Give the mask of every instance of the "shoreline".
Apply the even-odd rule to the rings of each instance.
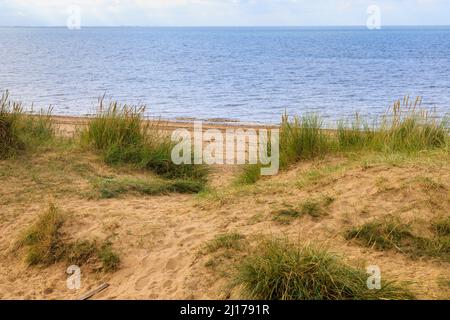
[[[58,116],[52,115],[51,118],[54,124],[58,126],[58,131],[63,135],[67,136],[74,135],[78,126],[84,126],[93,118],[86,116]],[[280,129],[279,125],[260,124],[236,122],[224,123],[218,123],[202,121],[202,130],[215,129],[223,131],[230,129],[246,129],[244,130],[253,129],[257,130],[264,129]],[[193,130],[195,121],[177,121],[164,119],[156,120],[144,119],[144,123],[156,124],[160,124],[163,131],[172,131],[178,129],[184,129]]]

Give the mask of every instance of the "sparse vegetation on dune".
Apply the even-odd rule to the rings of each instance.
[[[396,282],[390,282],[383,280],[380,290],[370,290],[367,286],[367,275],[365,270],[353,267],[345,263],[340,257],[321,248],[316,248],[312,246],[298,247],[284,241],[276,240],[265,241],[250,252],[244,259],[239,266],[235,281],[242,289],[243,297],[252,299],[269,300],[345,300],[349,299],[360,300],[391,299],[410,299],[414,297],[405,286]]]
[[[261,165],[257,164],[248,164],[250,165],[246,165],[243,169],[242,172],[237,179],[237,184],[250,185],[256,183],[261,177]]]
[[[20,151],[34,148],[51,140],[54,136],[54,129],[51,117],[51,108],[46,111],[41,110],[38,115],[34,115],[26,113],[21,103],[10,100],[8,90],[2,94],[0,101],[0,159],[9,157]]]
[[[433,257],[446,261],[450,261],[450,239],[448,231],[448,217],[432,223],[431,228],[434,234],[431,238],[419,236],[413,233],[411,224],[402,222],[398,218],[392,217],[388,217],[383,219],[370,222],[358,227],[352,228],[346,232],[346,238],[350,240],[354,239],[364,246],[373,247],[379,250],[396,250],[413,258],[422,257]]]
[[[448,119],[436,119],[435,115],[430,111],[421,107],[422,98],[418,97],[413,101],[406,97],[401,101],[397,101],[387,112],[377,124],[370,125],[358,116],[349,126],[340,122],[338,129],[338,133],[339,149],[343,151],[352,150],[378,151],[387,152],[417,152],[425,150],[448,148],[449,142]]]
[[[0,166],[0,204],[2,212],[4,239],[16,238],[17,226],[27,225],[43,198],[63,204],[69,215],[53,206],[41,215],[21,234],[11,254],[1,265],[17,282],[14,288],[2,293],[5,297],[72,298],[75,293],[66,292],[58,272],[73,264],[83,266],[83,282],[94,286],[100,277],[111,278],[111,286],[98,298],[147,298],[156,291],[159,298],[185,298],[195,290],[193,298],[304,299],[385,299],[448,298],[449,219],[448,126],[417,110],[398,113],[398,118],[387,117],[376,126],[367,126],[361,117],[354,123],[343,124],[334,132],[324,130],[320,118],[310,115],[293,120],[285,118],[282,130],[282,174],[252,186],[260,177],[260,165],[249,165],[237,184],[234,170],[212,166],[209,187],[205,188],[207,171],[204,166],[173,166],[170,160],[170,152],[173,145],[160,125],[143,120],[143,109],[112,104],[94,117],[77,138],[54,139],[53,126],[47,116],[37,117],[22,113],[13,115],[11,103],[0,117],[0,144],[3,151]],[[368,290],[366,283],[369,274],[351,261],[365,261],[379,265],[383,273],[381,290]],[[39,280],[39,288],[27,284],[30,275],[22,269],[22,256],[27,265],[43,267],[34,277]],[[330,241],[328,249],[315,246],[299,246],[288,242],[297,237],[302,243]],[[120,267],[125,271],[109,275],[84,274],[84,270],[111,272]],[[283,235],[287,241],[265,240],[268,232],[275,237]],[[62,124],[61,132],[71,132],[72,124]],[[121,265],[116,246],[127,263]],[[389,282],[389,273],[398,275],[394,282]],[[387,212],[396,218],[380,219]],[[404,286],[400,280],[412,281],[410,286]],[[152,252],[157,259],[147,258],[147,252]],[[414,113],[417,120],[405,122]],[[338,254],[353,257],[348,261]],[[179,194],[201,194],[195,197]]]
[[[416,153],[427,150],[439,149],[448,152],[450,143],[448,118],[437,119],[432,112],[421,107],[421,98],[411,101],[408,96],[401,101],[397,101],[378,122],[372,119],[372,125],[357,114],[353,120],[339,121],[336,132],[325,130],[324,122],[317,114],[310,114],[299,117],[288,118],[287,114],[283,116],[280,131],[280,164],[282,169],[286,169],[291,165],[303,160],[320,158],[326,155],[372,152],[389,153]],[[255,167],[248,166],[243,168],[242,181],[248,183],[254,183],[260,177],[254,174]]]
[[[61,259],[65,252],[64,244],[61,238],[62,237],[61,230],[64,220],[63,216],[52,203],[47,212],[43,213],[33,225],[27,230],[19,241],[17,246],[22,246],[27,248],[25,261],[30,265],[35,265],[39,264],[48,265],[55,263]]]
[[[274,213],[273,220],[282,224],[290,224],[293,220],[301,217],[306,215],[315,218],[319,218],[328,215],[327,208],[334,202],[334,198],[326,196],[322,198],[315,198],[307,199],[303,202],[299,204],[294,206],[290,205],[283,209],[278,210]]]
[[[106,163],[114,165],[121,164],[131,164],[141,169],[148,169],[165,178],[172,179],[182,179],[195,180],[201,182],[205,182],[207,174],[207,168],[202,165],[189,164],[175,165],[171,159],[171,152],[174,145],[169,136],[163,133],[163,125],[159,123],[151,123],[144,121],[145,106],[136,107],[124,105],[122,106],[115,102],[110,103],[108,107],[103,107],[103,100],[100,100],[100,104],[97,115],[90,121],[85,129],[81,134],[81,141],[86,145],[88,145],[101,152]]]
[[[238,250],[242,248],[242,246],[241,241],[245,238],[242,234],[235,232],[231,233],[229,233],[217,235],[214,239],[207,244],[206,248],[209,253],[212,253],[217,251],[220,249],[233,249]]]
[[[100,194],[100,197],[105,199],[114,198],[122,194],[135,192],[133,193],[148,195],[156,195],[172,193],[180,193],[191,194],[200,192],[204,186],[202,182],[194,180],[165,180],[157,179],[149,180],[127,179],[103,179],[96,183],[97,188]]]
[[[104,242],[99,245],[96,241],[80,240],[73,242],[66,241],[61,229],[66,219],[64,215],[51,203],[49,209],[38,217],[35,223],[25,231],[19,240],[16,244],[16,250],[24,249],[25,253],[25,260],[27,264],[31,266],[38,265],[48,266],[61,261],[66,261],[80,266],[89,262],[101,261],[101,270],[107,272],[116,270],[120,263],[120,258],[113,250],[109,242]]]

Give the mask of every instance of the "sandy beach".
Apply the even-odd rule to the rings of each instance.
[[[0,224],[0,299],[75,299],[104,282],[110,286],[92,299],[220,299],[241,298],[240,293],[228,286],[233,260],[204,249],[218,234],[238,233],[249,243],[265,236],[288,238],[295,243],[316,243],[344,256],[349,263],[357,265],[375,264],[380,266],[384,276],[414,283],[411,290],[421,299],[441,299],[450,297],[448,271],[449,263],[431,258],[412,259],[399,252],[371,250],[346,239],[342,235],[346,228],[389,215],[396,215],[403,221],[411,221],[421,234],[428,234],[423,224],[450,212],[450,163],[447,156],[424,153],[415,157],[387,156],[369,154],[358,157],[329,156],[311,161],[305,160],[274,177],[265,178],[250,186],[236,186],[234,180],[240,168],[236,166],[214,166],[208,179],[209,191],[198,195],[169,194],[165,195],[144,195],[130,192],[111,199],[97,198],[94,180],[106,178],[154,179],[153,173],[105,165],[97,154],[83,152],[77,148],[50,148],[36,154],[0,161],[0,199],[2,220]],[[64,225],[64,238],[69,239],[109,239],[121,257],[121,267],[114,273],[95,272],[90,265],[82,266],[81,290],[69,290],[66,285],[68,263],[60,262],[47,267],[27,267],[21,254],[14,251],[15,240],[48,206],[49,201],[70,217],[68,224]],[[306,199],[325,197],[334,198],[324,217],[303,217],[286,224],[277,223],[273,218],[274,212],[283,208],[296,205]],[[73,136],[77,127],[86,123],[85,118],[55,117],[59,135],[65,137]],[[168,123],[167,130],[182,127],[191,128],[191,123]],[[435,181],[439,187],[430,190],[425,181]],[[225,125],[207,125],[206,128],[227,129]]]

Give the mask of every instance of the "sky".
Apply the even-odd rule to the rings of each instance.
[[[80,12],[81,27],[86,26],[338,26],[365,25],[369,17],[367,10],[372,5],[376,5],[379,11],[381,25],[450,25],[450,0],[0,0],[0,26],[64,26]]]

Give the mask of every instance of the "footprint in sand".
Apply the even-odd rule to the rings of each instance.
[[[166,280],[163,285],[164,288],[167,289],[171,288],[171,287],[173,283],[173,281],[171,280]]]
[[[166,269],[171,271],[176,269],[178,264],[178,258],[173,258],[169,259],[169,260],[166,265]]]
[[[151,276],[149,275],[142,277],[137,280],[135,284],[135,288],[138,292],[139,291],[145,288],[149,282]]]
[[[190,227],[188,228],[187,228],[183,230],[182,229],[182,233],[190,234],[191,233],[195,230],[197,229],[194,227]]]

